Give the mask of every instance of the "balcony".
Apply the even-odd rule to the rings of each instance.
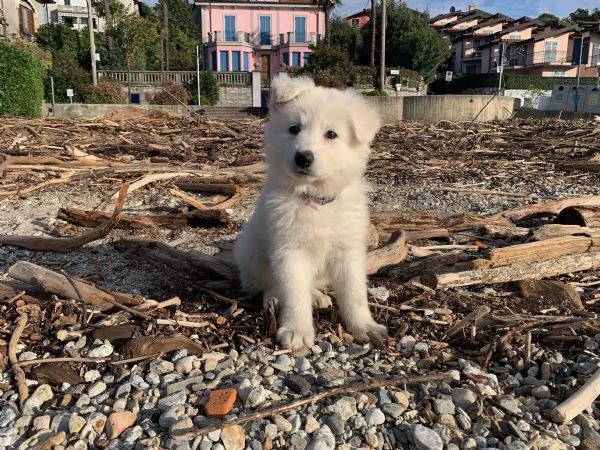
[[[56,9],[59,15],[70,16],[83,16],[87,17],[87,7],[77,6],[56,5]],[[93,11],[94,16],[95,15],[95,11]]]
[[[478,48],[474,49],[468,48],[467,49],[463,49],[462,54],[462,59],[481,59],[482,55],[482,53]]]
[[[268,32],[259,32],[253,33],[240,31],[234,32],[215,31],[208,33],[205,43],[212,45],[245,44],[251,46],[265,47],[282,46],[301,46],[316,45],[321,36],[314,32],[308,33],[299,33],[293,32],[281,33],[278,35],[274,35]]]
[[[510,68],[523,68],[535,66],[570,66],[571,64],[570,56],[567,55],[567,51],[543,51],[525,55],[526,54],[518,55],[507,55],[506,63],[505,67]]]

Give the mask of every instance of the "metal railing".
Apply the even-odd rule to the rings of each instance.
[[[482,57],[482,53],[478,48],[476,49],[468,48],[462,50],[462,58],[465,59],[473,59],[480,58]]]
[[[528,54],[511,55],[507,55],[506,64],[507,67],[529,67],[539,65],[571,65],[571,56],[565,51],[542,51]]]
[[[196,71],[130,71],[132,72],[113,70],[100,70],[98,73],[98,79],[113,79],[123,84],[127,84],[130,82],[134,85],[146,85],[150,86],[155,85],[157,86],[166,81],[170,81],[184,84],[195,81]],[[251,76],[250,72],[213,72],[218,84],[223,85],[251,85]]]
[[[63,15],[68,13],[80,15],[86,15],[87,17],[87,11],[88,11],[87,7],[77,6],[56,5],[56,10]],[[92,14],[96,14],[96,10],[92,10]]]

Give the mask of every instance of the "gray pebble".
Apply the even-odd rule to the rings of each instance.
[[[314,433],[311,441],[307,447],[307,450],[334,450],[336,442],[334,436],[332,432],[328,426],[324,424],[317,430]]]
[[[323,420],[324,423],[328,425],[331,431],[335,435],[343,435],[345,428],[345,421],[339,413],[333,413],[333,414],[326,416]]]
[[[420,424],[417,424],[412,427],[412,433],[415,446],[420,450],[443,450],[443,442],[440,436],[434,431]]]
[[[377,408],[373,408],[368,410],[365,415],[365,420],[368,426],[379,425],[385,423],[385,416],[381,409]]]
[[[181,391],[169,395],[164,397],[159,400],[157,406],[159,410],[164,410],[168,409],[173,406],[177,405],[181,405],[185,403],[187,399],[186,392]]]

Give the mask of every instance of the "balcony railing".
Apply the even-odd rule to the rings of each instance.
[[[314,32],[306,33],[299,33],[293,32],[281,33],[277,35],[273,35],[267,32],[252,33],[240,31],[233,32],[215,31],[207,34],[206,43],[213,44],[243,43],[258,46],[306,45],[316,45],[321,37]]]
[[[543,65],[555,65],[559,66],[571,64],[571,57],[567,53],[567,51],[542,51],[524,55],[508,55],[506,61],[506,67],[512,67],[516,68],[523,67],[527,67]]]
[[[63,15],[67,15],[71,14],[76,15],[83,15],[87,16],[87,7],[77,6],[76,6],[57,5],[56,8],[58,13]],[[94,10],[93,12],[94,16],[96,13]]]
[[[477,59],[482,57],[482,52],[478,49],[474,49],[466,48],[468,49],[463,49],[462,54],[462,58],[465,59]]]
[[[166,81],[171,81],[184,84],[189,83],[195,80],[196,75],[196,71],[131,71],[103,70],[98,72],[99,79],[106,78],[111,78],[118,81],[123,84],[130,84],[140,86],[157,86]],[[218,84],[225,85],[251,85],[251,76],[250,72],[213,72]]]

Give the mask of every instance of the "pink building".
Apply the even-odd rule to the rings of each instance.
[[[370,10],[364,9],[361,11],[346,17],[348,24],[355,28],[362,28],[369,22],[370,18]]]
[[[279,72],[282,66],[300,67],[305,65],[312,50],[310,47],[317,44],[324,29],[324,14],[309,0],[266,0],[262,1],[224,0],[195,0],[201,28],[205,67],[218,72],[245,72],[260,69],[263,81],[268,81]]]

